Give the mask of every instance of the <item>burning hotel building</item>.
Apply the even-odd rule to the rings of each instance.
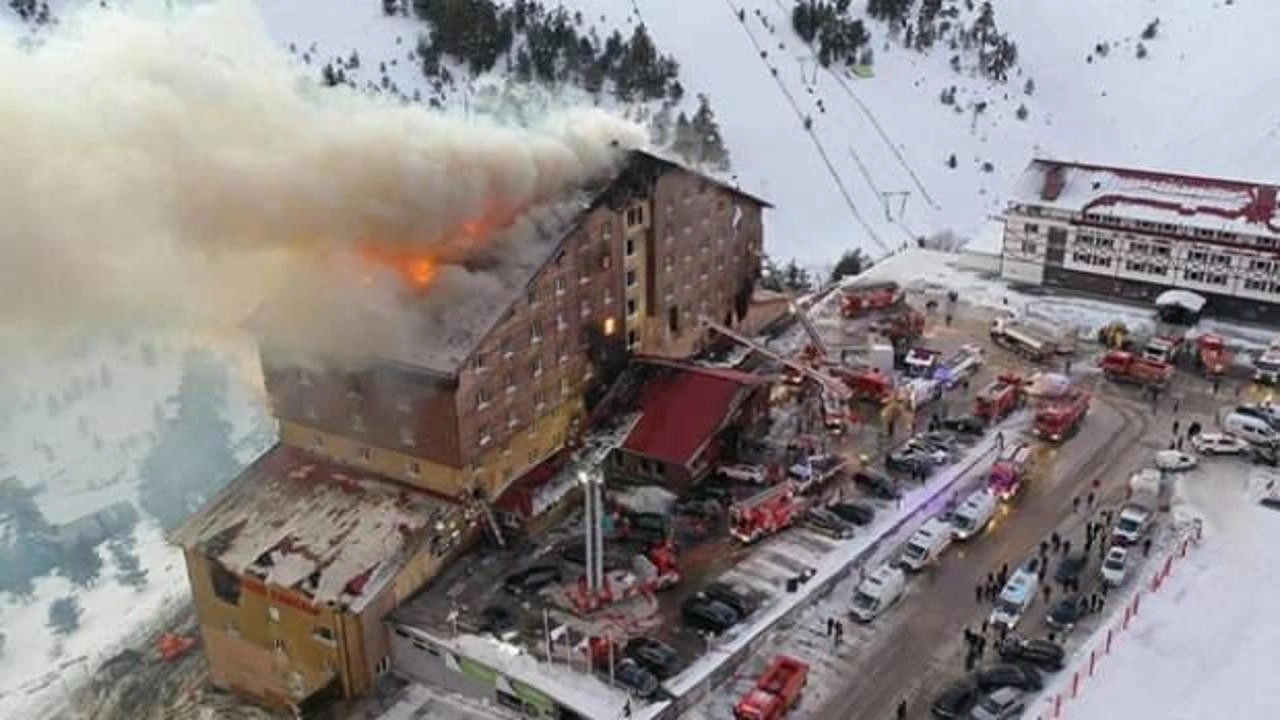
[[[390,663],[386,616],[466,550],[494,521],[493,503],[516,481],[572,444],[589,423],[588,405],[603,392],[631,353],[669,357],[687,357],[701,346],[700,316],[735,327],[744,315],[760,265],[764,201],[651,154],[630,150],[612,175],[529,224],[540,256],[520,283],[506,283],[498,295],[465,301],[465,317],[411,348],[370,346],[359,370],[297,366],[276,350],[269,302],[255,319],[266,387],[279,428],[279,441],[174,534],[184,552],[212,682],[276,705],[296,708],[366,692]],[[433,267],[404,266],[408,281],[430,284]]]

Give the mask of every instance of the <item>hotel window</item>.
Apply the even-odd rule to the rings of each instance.
[[[486,388],[481,387],[477,389],[475,397],[476,399],[476,405],[477,409],[482,409],[488,406],[491,398]]]
[[[1023,253],[1034,254],[1037,252],[1037,244],[1035,241],[1027,240],[1023,240],[1021,244],[1021,250]]]
[[[322,626],[316,626],[313,630],[313,635],[316,639],[329,644],[335,644],[335,636],[333,630],[330,628]]]
[[[478,444],[481,448],[487,446],[491,441],[491,431],[489,425],[483,425],[479,428],[478,435]]]
[[[558,350],[558,361],[561,365],[570,361],[570,353],[569,346],[566,342],[565,344],[561,344]]]
[[[1207,256],[1206,252],[1200,251],[1190,251],[1187,257],[1189,261],[1198,262],[1206,260]]]
[[[530,371],[532,376],[536,378],[541,376],[543,369],[543,363],[541,357],[535,357],[530,363]]]
[[[638,276],[636,270],[627,270],[626,275],[626,287],[630,288],[637,284]]]
[[[287,654],[287,648],[284,640],[279,638],[273,639],[273,647],[276,652],[283,654]]]
[[[634,237],[628,237],[625,241],[625,255],[629,257],[633,256],[635,253],[636,245]]]
[[[1029,234],[1034,234],[1039,232],[1039,224],[1030,223],[1025,225],[1025,231]]]
[[[611,255],[607,248],[602,250],[599,261],[599,270],[607,270],[611,268],[612,264],[612,260]]]
[[[508,427],[515,427],[519,422],[518,414],[514,411],[509,411],[507,414],[507,423]]]
[[[539,409],[543,408],[546,404],[546,395],[544,391],[540,390],[535,392],[534,399],[535,407]]]
[[[563,313],[557,313],[556,318],[556,325],[558,331],[563,331],[568,328],[568,323]]]
[[[477,353],[474,357],[472,363],[474,369],[479,372],[483,372],[487,367],[487,360],[484,353]]]
[[[628,228],[635,227],[644,224],[644,208],[641,206],[631,208],[626,211],[626,224]]]
[[[543,336],[541,321],[535,320],[531,322],[530,333],[531,341],[536,343],[541,341]]]
[[[417,461],[407,461],[407,473],[413,476],[417,476],[421,474],[421,464]]]
[[[562,295],[566,290],[567,285],[564,277],[562,276],[556,278],[554,282],[555,292],[558,295]]]
[[[364,432],[366,428],[364,420],[360,413],[352,413],[350,416],[350,427],[353,432]]]
[[[1184,278],[1189,281],[1202,282],[1204,279],[1204,273],[1200,271],[1190,270],[1184,271]]]
[[[510,337],[504,337],[501,342],[501,352],[504,359],[509,359],[514,353],[514,343]]]
[[[527,293],[527,297],[529,305],[534,306],[538,305],[539,299],[539,295],[537,287],[530,287]]]
[[[638,334],[635,330],[630,330],[627,335],[628,339],[628,350],[634,350],[639,343],[639,339]]]
[[[505,376],[504,384],[506,393],[509,394],[516,392],[517,386],[514,373],[508,372]]]
[[[358,447],[358,455],[360,459],[366,462],[372,461],[373,453],[372,449],[368,447]]]
[[[583,299],[580,303],[580,313],[582,317],[588,317],[591,312],[591,306],[589,300]]]
[[[567,395],[570,391],[570,384],[567,378],[562,377],[559,381],[559,387],[561,395]]]
[[[416,446],[416,438],[414,430],[411,426],[403,425],[399,429],[399,437],[401,444],[410,447]]]
[[[627,315],[629,318],[635,315],[637,311],[637,301],[633,298],[628,298],[626,303]]]

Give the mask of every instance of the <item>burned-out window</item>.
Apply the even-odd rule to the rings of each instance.
[[[214,594],[219,599],[229,604],[237,605],[241,592],[241,585],[240,578],[228,570],[216,561],[210,560],[210,567],[211,582]]]

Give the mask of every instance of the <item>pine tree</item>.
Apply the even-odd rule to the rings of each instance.
[[[88,543],[77,543],[64,551],[59,559],[58,566],[58,573],[66,578],[77,587],[90,587],[96,583],[101,573],[103,562],[95,546]]]
[[[82,612],[77,599],[71,595],[54,600],[49,607],[48,626],[58,635],[63,636],[68,635],[79,627]]]
[[[837,282],[846,277],[859,275],[871,266],[871,261],[860,248],[855,248],[842,254],[832,271],[829,279],[833,282]]]
[[[1020,104],[1016,112],[1017,119],[1025,121],[1030,113],[1025,105],[1026,104]]]
[[[694,163],[695,132],[687,115],[682,111],[677,115],[673,140],[672,149],[683,161],[690,164]]]
[[[956,168],[958,164],[956,155],[954,153],[949,156],[946,164],[949,168],[954,169]]]
[[[699,161],[721,171],[728,169],[730,165],[728,151],[724,143],[717,123],[710,105],[709,97],[704,94],[699,94],[699,106],[691,122],[692,129],[695,135],[695,143],[694,151]]]

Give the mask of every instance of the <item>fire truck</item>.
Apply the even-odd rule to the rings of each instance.
[[[1007,502],[1014,498],[1021,491],[1030,469],[1031,461],[1031,447],[1024,442],[1006,448],[992,467],[988,482],[988,487],[992,494],[1002,501]]]
[[[1149,339],[1143,348],[1142,356],[1147,359],[1168,364],[1172,364],[1181,352],[1185,338],[1180,334],[1169,332],[1170,333],[1159,334]]]
[[[919,378],[931,378],[939,365],[941,358],[940,352],[920,347],[909,349],[904,359],[905,370],[908,375]]]
[[[853,401],[867,401],[879,405],[885,405],[891,398],[894,391],[894,382],[891,376],[875,368],[865,368],[855,369],[838,366],[827,369],[831,374],[841,379],[851,391]]]
[[[1200,336],[1197,342],[1197,363],[1202,373],[1209,377],[1221,377],[1232,364],[1232,358],[1223,337],[1215,334],[1205,334]]]
[[[1053,442],[1063,441],[1078,430],[1088,409],[1090,398],[1089,394],[1079,389],[1074,389],[1043,407],[1036,414],[1033,431],[1036,437]]]
[[[925,322],[925,316],[913,308],[904,306],[901,310],[878,320],[871,326],[874,331],[884,337],[897,348],[902,347],[923,335]]]
[[[794,525],[802,518],[807,508],[807,502],[799,493],[795,483],[786,480],[752,497],[733,504],[729,510],[730,534],[744,544],[750,544]]]
[[[841,306],[841,312],[844,318],[854,318],[866,312],[889,308],[897,305],[903,301],[904,293],[895,281],[877,284],[847,287],[842,289],[843,296]]]
[[[774,659],[751,691],[738,702],[734,709],[734,720],[777,720],[785,716],[798,702],[806,684],[810,665],[792,657],[781,655]]]
[[[1100,359],[1099,366],[1107,379],[1115,382],[1132,383],[1147,387],[1157,387],[1162,388],[1168,385],[1174,375],[1175,369],[1167,363],[1123,351],[1109,351]]]
[[[1025,403],[1024,380],[1016,375],[1002,374],[979,392],[975,401],[975,415],[989,422],[995,422],[1002,419]]]
[[[1260,356],[1254,363],[1254,382],[1270,385],[1280,384],[1280,338],[1272,342],[1267,351]]]

